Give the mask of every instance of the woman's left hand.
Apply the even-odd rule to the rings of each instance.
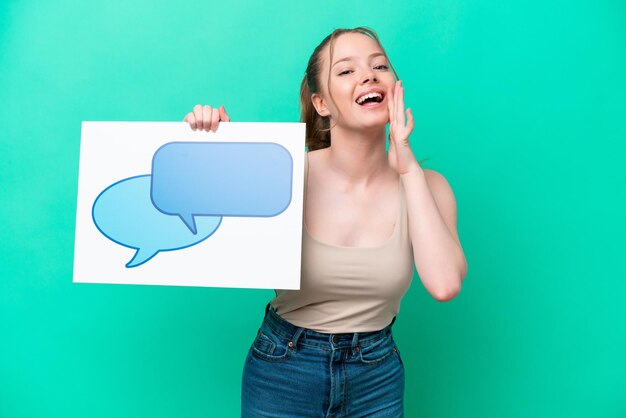
[[[414,155],[409,143],[409,138],[414,126],[414,119],[410,108],[405,111],[404,107],[404,89],[402,86],[402,81],[398,80],[395,84],[394,89],[390,89],[387,95],[390,120],[389,133],[389,153],[388,151],[389,162],[393,169],[402,175],[419,168],[419,165]],[[408,121],[406,124],[405,113]]]

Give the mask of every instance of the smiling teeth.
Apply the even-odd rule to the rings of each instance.
[[[358,98],[356,101],[358,104],[362,104],[367,98],[372,98],[377,97],[381,99],[382,101],[382,94],[375,92],[371,92],[373,93],[369,93]]]

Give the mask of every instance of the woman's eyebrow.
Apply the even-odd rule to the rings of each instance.
[[[356,57],[351,56],[349,57],[345,57],[336,61],[333,65],[333,67],[339,63],[345,61],[349,61],[354,59]],[[381,52],[378,52],[370,54],[368,58],[370,58],[370,59],[377,56],[385,56],[385,54]]]

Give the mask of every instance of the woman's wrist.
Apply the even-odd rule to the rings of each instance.
[[[399,175],[403,180],[421,176],[424,176],[424,171],[417,161],[415,159],[414,163],[411,163],[409,167],[407,167],[406,171],[405,171]]]

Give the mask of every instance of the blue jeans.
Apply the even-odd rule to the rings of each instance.
[[[326,417],[403,417],[404,367],[397,347],[392,337],[391,324],[379,331],[362,333],[326,334],[295,326],[278,315],[268,303],[265,317],[249,350],[243,371],[241,401],[242,417]]]

